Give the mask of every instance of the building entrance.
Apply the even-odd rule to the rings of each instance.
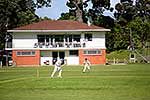
[[[65,52],[61,51],[55,51],[53,52],[52,53],[52,61],[54,65],[55,63],[58,59],[64,59],[65,57]]]

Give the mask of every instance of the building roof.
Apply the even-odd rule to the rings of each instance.
[[[80,31],[82,30],[87,31],[85,30],[90,31],[110,31],[109,29],[105,29],[105,28],[92,25],[90,26],[87,24],[76,21],[70,20],[46,20],[38,22],[23,26],[15,28],[12,30],[8,30],[8,32],[14,32],[27,31],[25,32],[30,31],[43,31],[41,32],[46,31]]]

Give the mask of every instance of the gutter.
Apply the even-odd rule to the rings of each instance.
[[[78,30],[7,30],[7,32],[108,32],[112,30],[109,29],[82,29]]]

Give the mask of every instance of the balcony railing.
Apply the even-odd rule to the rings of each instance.
[[[50,43],[49,42],[45,43],[44,42],[40,42],[38,43],[34,43],[34,48],[75,48],[86,47],[86,43],[76,42],[65,42],[67,43],[62,42]]]

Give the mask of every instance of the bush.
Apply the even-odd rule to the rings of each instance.
[[[113,60],[114,58],[117,59],[124,59],[129,60],[129,57],[130,51],[126,50],[120,50],[118,51],[114,51],[106,55],[106,58],[110,60]]]

